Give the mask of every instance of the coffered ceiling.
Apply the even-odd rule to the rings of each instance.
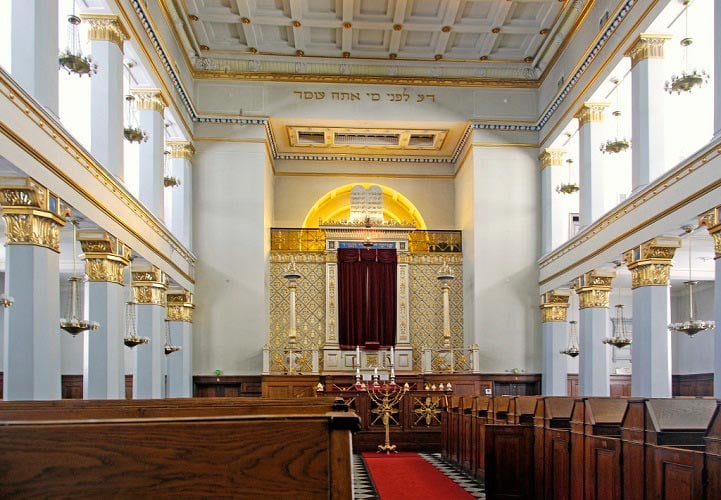
[[[181,21],[175,27],[197,71],[259,77],[272,72],[276,79],[308,79],[342,76],[356,79],[385,77],[442,79],[451,78],[472,82],[484,79],[536,81],[577,21],[580,9],[572,9],[568,0],[206,0],[175,0],[167,5]]]

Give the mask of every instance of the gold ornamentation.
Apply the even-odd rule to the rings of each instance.
[[[92,258],[84,257],[85,263],[85,272],[89,281],[94,282],[111,282],[124,285],[124,269],[127,264],[117,260],[113,260],[109,258]]]
[[[409,234],[409,249],[411,253],[418,253],[422,252],[435,253],[454,253],[462,251],[462,231],[436,231],[416,230]]]
[[[594,270],[583,275],[576,280],[575,287],[577,293],[579,297],[579,309],[592,308],[608,308],[612,280],[616,276],[616,272],[612,270]]]
[[[167,106],[167,103],[160,89],[132,89],[131,92],[136,99],[136,110],[145,110],[156,111],[162,113]]]
[[[102,282],[112,282],[124,285],[124,269],[129,263],[132,252],[127,246],[111,234],[101,230],[79,230],[78,235],[78,240],[84,253],[80,256],[85,262],[85,271],[89,281]]]
[[[607,102],[585,102],[579,111],[574,115],[579,121],[579,127],[592,122],[602,122],[604,118],[604,110],[611,104]]]
[[[192,143],[184,141],[166,141],[166,147],[169,152],[169,158],[182,158],[187,160],[191,159],[195,152],[195,148],[193,147]]]
[[[670,269],[675,251],[681,244],[681,240],[677,238],[655,238],[623,253],[623,259],[632,275],[632,289],[647,286],[668,286],[670,279]]]
[[[566,322],[567,318],[567,311],[569,304],[570,290],[561,289],[559,290],[553,290],[542,295],[541,313],[542,313],[542,322]]]
[[[117,16],[113,15],[91,14],[81,14],[81,19],[88,22],[89,27],[88,32],[88,39],[92,41],[109,41],[115,44],[123,51],[123,42],[130,38],[127,31]]]
[[[324,252],[326,246],[325,233],[319,229],[271,229],[271,251],[311,252]]]
[[[156,267],[152,266],[138,266],[131,271],[132,279],[131,284],[135,302],[139,304],[151,304],[164,306],[167,287],[167,276]]]
[[[699,225],[705,226],[712,237],[714,242],[714,248],[715,258],[717,259],[721,258],[721,207],[717,207],[704,213],[698,219]]]
[[[441,422],[438,416],[442,413],[439,407],[441,399],[438,397],[433,398],[427,395],[425,398],[415,397],[413,399],[414,412],[417,417],[413,425],[417,425],[423,420],[426,426],[433,424],[441,425]]]
[[[59,229],[63,226],[62,219],[48,212],[43,212],[32,210],[25,214],[21,213],[9,213],[10,207],[3,207],[3,212],[2,216],[5,221],[6,239],[6,244],[26,244],[40,246],[59,252]]]
[[[195,307],[193,303],[193,294],[183,289],[167,290],[166,297],[167,319],[170,321],[180,321],[189,323],[193,323],[193,311]]]
[[[632,46],[624,55],[631,58],[632,67],[642,60],[653,58],[664,58],[664,54],[663,47],[666,40],[673,37],[668,34],[659,34],[641,33]]]
[[[542,169],[551,166],[559,166],[563,165],[564,161],[564,157],[567,153],[566,149],[560,148],[545,148],[539,157],[541,164]]]

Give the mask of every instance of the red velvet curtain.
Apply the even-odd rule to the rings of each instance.
[[[351,249],[338,249],[338,288],[339,342],[342,348],[348,349],[361,346],[367,349],[386,348],[395,344],[396,326],[396,290],[397,276],[396,271],[397,257],[395,249]]]

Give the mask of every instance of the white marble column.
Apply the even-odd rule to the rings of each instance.
[[[721,98],[717,98],[721,95],[721,0],[714,0],[714,73],[712,77],[714,88],[714,96],[717,96],[714,100],[714,138],[721,138]]]
[[[58,56],[60,52],[58,42],[58,2],[43,0],[11,0],[11,19],[10,23],[11,37],[10,71],[14,79],[40,103],[57,116],[59,108],[58,65]]]
[[[5,178],[0,186],[0,203],[5,224],[6,256],[5,293],[14,298],[14,305],[5,311],[3,363],[4,371],[3,390],[5,400],[52,400],[61,398],[61,369],[59,325],[59,234],[64,221],[59,215],[59,200],[53,195],[48,196],[47,190],[29,178]]]
[[[176,398],[193,397],[192,344],[192,326],[194,305],[192,294],[184,289],[168,290],[167,295],[167,318],[170,330],[170,344],[182,347],[181,350],[167,355],[167,375],[168,379],[167,390],[167,397]]]
[[[568,228],[567,215],[563,198],[564,194],[556,192],[556,187],[568,179],[567,173],[560,167],[564,164],[563,159],[566,153],[566,149],[554,148],[545,148],[539,157],[542,169],[541,174],[541,253],[545,254],[561,245],[567,238],[564,228]]]
[[[667,77],[664,72],[663,49],[664,43],[672,36],[663,34],[644,34],[640,35],[626,55],[631,58],[632,104],[632,192],[636,192],[663,173],[665,168],[664,151],[664,107],[658,104],[664,100],[664,90],[663,83]]]
[[[165,206],[164,213],[166,224],[170,230],[185,247],[192,250],[192,184],[191,159],[195,150],[190,142],[169,141],[165,144],[169,155],[169,174],[177,180],[179,185],[165,187]]]
[[[137,327],[138,334],[149,338],[150,342],[144,345],[140,345],[134,348],[133,378],[133,399],[165,398],[165,387],[164,332],[166,315],[165,306],[165,294],[167,287],[167,276],[156,267],[147,265],[134,265],[131,269],[133,294],[136,303]]]
[[[610,105],[606,102],[585,102],[582,107],[575,115],[579,122],[579,193],[580,201],[579,212],[581,228],[587,227],[600,217],[605,212],[604,201],[605,179],[600,146],[605,140],[602,124],[604,117],[604,109]]]
[[[542,321],[542,340],[543,344],[542,373],[542,394],[546,396],[567,396],[567,381],[568,363],[565,356],[559,352],[567,347],[568,337],[568,332],[566,320],[569,305],[570,289],[558,289],[543,294],[541,307]]]
[[[585,274],[578,278],[575,285],[579,300],[579,396],[610,396],[610,375],[608,346],[601,341],[609,337],[610,320],[609,315],[609,299],[611,288],[611,283],[616,274],[614,270],[596,270]]]
[[[91,117],[90,144],[93,155],[104,167],[118,178],[124,181],[123,145],[123,104],[124,100],[123,89],[123,44],[129,37],[124,27],[116,15],[81,15],[84,22],[89,25],[88,36],[94,60],[102,70],[92,77],[90,84],[91,92],[90,99]]]
[[[164,129],[164,110],[167,104],[159,89],[135,89],[131,91],[135,98],[140,129],[148,133],[148,140],[139,144],[139,199],[160,221],[164,220]]]
[[[112,235],[102,230],[88,230],[79,230],[78,236],[83,252],[81,256],[85,263],[86,284],[85,317],[91,317],[100,324],[97,331],[84,333],[83,394],[84,399],[125,399],[125,375],[123,338],[125,330],[125,310],[124,271],[130,261],[131,253],[129,248]]]
[[[715,273],[714,288],[714,317],[716,333],[714,339],[714,397],[721,400],[721,340],[718,336],[721,328],[721,206],[713,209],[703,214],[699,218],[699,224],[707,227],[709,233],[712,237],[714,242]],[[717,14],[721,6],[718,1],[716,4]],[[721,26],[718,21],[716,26]]]
[[[676,248],[680,247],[680,238],[654,238],[624,253],[623,257],[632,275],[632,293],[633,315],[632,321],[633,341],[631,346],[632,362],[632,397],[655,397],[666,398],[672,396],[671,373],[671,344],[668,326],[670,322],[670,269]]]

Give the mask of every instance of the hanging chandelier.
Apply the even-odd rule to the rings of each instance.
[[[688,36],[688,11],[690,0],[684,0],[685,32],[685,37],[679,42],[683,49],[683,56],[685,69],[679,74],[672,75],[670,81],[666,81],[664,87],[665,91],[672,95],[675,92],[678,96],[683,92],[689,92],[695,87],[699,87],[708,82],[710,76],[703,70],[688,70],[688,48],[693,42],[693,38]]]
[[[133,142],[147,142],[148,138],[148,134],[139,127],[135,99],[131,92],[131,69],[136,65],[130,60],[126,65],[128,76],[128,84],[127,91],[128,93],[125,97],[126,104],[125,107],[125,115],[126,123],[123,130],[125,139],[132,143]]]
[[[182,346],[173,345],[171,344],[170,321],[171,320],[165,319],[165,336],[164,351],[166,355],[168,355],[178,351],[182,350]]]
[[[573,159],[569,158],[565,160],[569,169],[569,173],[568,177],[569,177],[568,183],[562,183],[556,187],[556,192],[560,194],[560,193],[565,194],[572,194],[579,191],[579,187],[577,183],[573,182],[571,179],[571,167],[573,163]]]
[[[691,263],[692,259],[691,246],[691,234],[694,230],[693,226],[684,226],[683,228],[688,235],[689,249],[688,247],[689,280],[683,283],[688,286],[689,298],[689,319],[683,322],[671,323],[668,327],[672,332],[681,333],[691,336],[703,331],[715,328],[715,322],[695,319],[694,314],[693,287],[699,282],[692,280],[692,276]]]
[[[618,88],[620,81],[619,79],[614,77],[610,80],[614,85],[613,92],[615,93],[616,107],[617,109],[612,112],[612,114],[615,118],[616,124],[616,135],[613,139],[609,139],[600,146],[601,153],[605,153],[614,154],[626,151],[630,146],[630,141],[626,138],[620,136],[620,116],[622,115],[618,92]]]
[[[569,339],[568,345],[567,349],[560,351],[560,353],[568,356],[574,358],[578,356],[580,352],[578,345],[577,323],[574,319],[568,322],[570,326]]]
[[[58,59],[60,66],[66,70],[69,74],[74,73],[81,77],[86,74],[90,77],[97,72],[97,64],[93,63],[91,56],[83,56],[81,46],[79,28],[81,20],[74,12],[74,1],[73,3],[73,14],[68,16],[67,46],[65,50],[61,52]]]
[[[604,343],[620,349],[631,344],[632,340],[628,337],[627,328],[627,319],[625,318],[623,313],[624,305],[619,303],[620,304],[615,305],[616,311],[616,316],[613,322],[614,335],[610,338],[607,338],[602,341]],[[619,300],[620,298],[620,289],[619,291]]]
[[[78,318],[78,311],[80,308],[80,296],[78,292],[78,285],[83,279],[76,274],[76,261],[77,255],[76,248],[78,220],[74,219],[70,222],[73,226],[73,274],[68,280],[70,284],[71,297],[67,308],[69,313],[66,318],[60,318],[60,328],[75,336],[82,332],[89,330],[94,331],[99,328],[99,323],[80,318]]]
[[[126,302],[126,331],[123,342],[128,348],[133,348],[141,344],[148,344],[150,340],[148,337],[141,337],[137,335],[136,326],[136,303],[132,301]]]
[[[164,187],[176,187],[181,185],[181,181],[176,177],[171,175],[169,165],[169,161],[168,159],[170,155],[170,151],[165,150],[164,153]]]

